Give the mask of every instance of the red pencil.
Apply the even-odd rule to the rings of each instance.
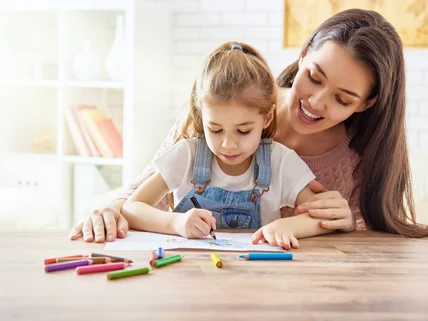
[[[98,264],[94,265],[77,267],[75,271],[79,274],[85,274],[110,271],[121,270],[131,265],[129,263],[119,262],[118,263]]]

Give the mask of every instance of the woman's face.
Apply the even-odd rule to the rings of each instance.
[[[374,82],[374,78],[370,69],[360,62],[355,60],[349,50],[331,41],[327,41],[319,49],[309,52],[299,60],[299,70],[294,80],[287,102],[291,125],[294,130],[302,134],[311,134],[327,130],[344,121],[354,113],[362,111],[374,105],[375,99],[367,100]]]

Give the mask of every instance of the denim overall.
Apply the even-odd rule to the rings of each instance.
[[[174,210],[174,212],[186,212],[194,207],[190,200],[191,196],[195,196],[202,208],[211,211],[216,220],[216,225],[218,229],[257,229],[261,227],[260,204],[260,197],[264,192],[269,190],[271,179],[271,139],[262,139],[255,153],[255,163],[254,170],[255,184],[253,190],[237,191],[230,191],[208,185],[210,181],[211,167],[213,154],[208,147],[204,138],[198,138],[197,143],[194,167],[194,174],[192,182],[194,188],[188,193],[184,197]],[[261,194],[257,186],[261,186],[263,190]]]

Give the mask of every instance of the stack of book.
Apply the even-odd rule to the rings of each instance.
[[[85,157],[94,157],[121,158],[123,155],[123,139],[113,120],[106,111],[95,106],[80,105],[70,107],[65,110],[65,120],[78,154]]]

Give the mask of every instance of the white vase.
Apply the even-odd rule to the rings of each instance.
[[[126,52],[124,36],[123,15],[118,15],[116,19],[116,23],[115,38],[113,44],[105,61],[106,65],[106,69],[109,76],[111,80],[125,80],[126,65],[125,60],[126,56]]]
[[[90,40],[85,40],[83,48],[81,52],[75,57],[73,65],[73,70],[76,78],[80,80],[93,80],[98,78],[100,70],[100,61],[98,57],[92,52],[92,44]]]

